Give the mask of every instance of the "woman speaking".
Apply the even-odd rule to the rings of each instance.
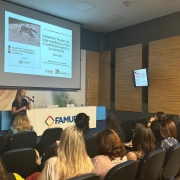
[[[26,111],[27,109],[29,110],[31,109],[30,98],[26,97],[26,91],[24,88],[20,88],[22,89],[18,89],[14,100],[12,104],[12,123],[14,119],[19,112],[24,112],[26,115]],[[25,97],[26,98],[28,99],[26,101]]]

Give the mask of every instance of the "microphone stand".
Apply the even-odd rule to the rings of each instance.
[[[71,108],[71,106],[70,102],[67,96],[66,98]]]
[[[33,100],[33,104],[35,110],[36,107],[35,106],[34,96],[32,96]]]

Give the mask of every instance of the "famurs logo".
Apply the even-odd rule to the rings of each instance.
[[[49,129],[54,123],[54,118],[53,120],[52,116],[48,116],[46,120],[45,121],[45,122]]]

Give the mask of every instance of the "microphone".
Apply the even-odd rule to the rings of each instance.
[[[27,96],[24,97],[28,98],[30,101],[34,102],[34,100]]]
[[[67,100],[70,105],[70,102],[67,96],[66,98]]]

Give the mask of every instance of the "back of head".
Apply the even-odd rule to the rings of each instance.
[[[139,151],[141,151],[144,155],[154,150],[155,146],[155,138],[153,133],[149,127],[139,123],[137,123],[134,130],[134,136],[132,142],[134,150]]]
[[[166,114],[163,112],[160,111],[156,113],[156,116],[157,120],[161,121],[166,119]]]
[[[106,129],[102,131],[101,131],[97,134],[97,138],[98,150],[100,155],[104,155],[108,156],[111,160],[113,160],[118,157],[120,157],[121,160],[124,157],[125,153],[125,149],[124,145],[121,141],[119,137],[115,131],[111,129]]]
[[[160,127],[161,129],[161,133],[164,138],[172,137],[176,139],[177,137],[177,129],[175,123],[173,121],[169,120],[165,119],[167,120],[161,121]]]
[[[122,127],[121,129],[120,123],[115,114],[111,113],[110,112],[106,118],[105,123],[105,128],[108,129],[112,129],[117,132],[122,132]]]
[[[70,126],[63,131],[60,138],[60,141],[57,152],[58,156],[57,161],[57,167],[60,174],[61,179],[63,180],[83,174],[92,172],[93,168],[91,161],[86,152],[85,144],[84,141],[83,132],[76,126]]]
[[[88,132],[90,130],[89,125],[89,120],[90,120],[89,116],[88,116],[84,113],[79,113],[76,117],[75,122],[76,126],[82,130],[84,134],[85,133]]]
[[[30,122],[26,114],[22,112],[21,112],[17,114],[14,120],[12,125],[14,129],[15,129],[19,132],[22,132],[28,130],[32,130],[33,128],[30,124]]]

